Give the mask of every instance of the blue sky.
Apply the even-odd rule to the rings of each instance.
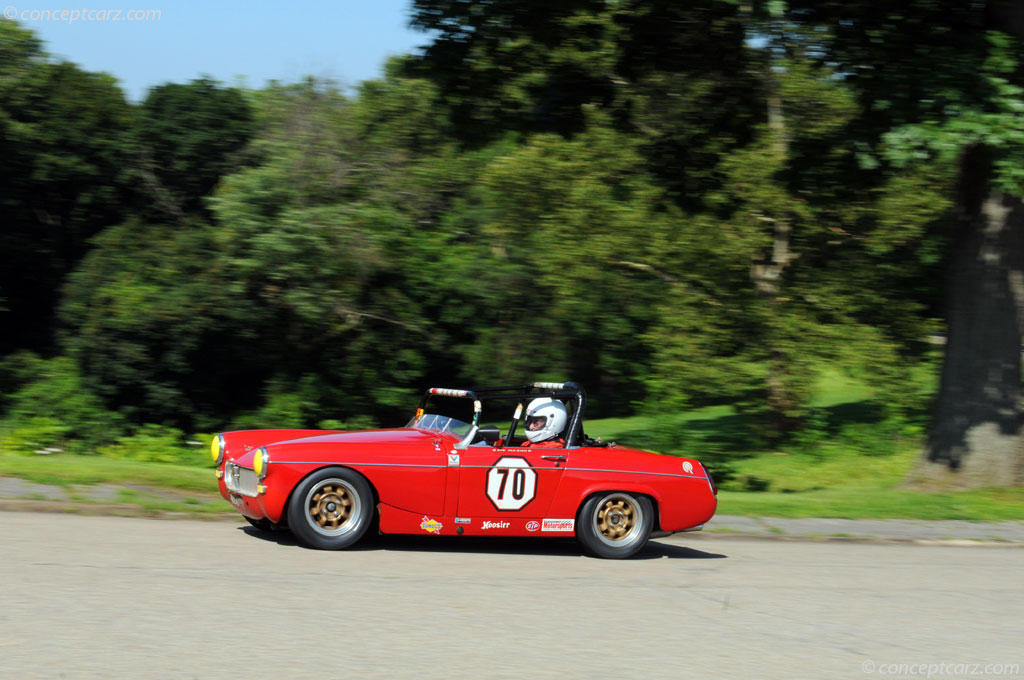
[[[109,72],[119,80],[131,100],[141,100],[149,87],[167,82],[183,82],[205,74],[229,84],[244,76],[246,85],[258,88],[271,79],[294,81],[306,75],[334,78],[346,87],[379,75],[387,56],[406,53],[427,42],[430,36],[408,28],[409,0],[315,0],[293,3],[243,2],[239,0],[198,1],[136,0],[79,0],[73,5],[63,0],[4,0],[6,17],[15,9],[22,25],[38,33],[48,52],[76,63],[88,70]],[[144,21],[33,21],[27,11],[49,9],[101,10],[114,8],[131,9],[160,9],[160,19]]]

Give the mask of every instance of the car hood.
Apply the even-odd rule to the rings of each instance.
[[[339,445],[354,444],[358,445],[375,444],[393,444],[414,443],[451,438],[451,436],[425,430],[410,428],[396,428],[392,429],[384,429],[331,433],[274,442],[269,446],[297,445],[301,446],[312,445]]]

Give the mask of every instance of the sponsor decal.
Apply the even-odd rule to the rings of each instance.
[[[464,518],[456,517],[453,521],[457,524],[471,524],[473,519],[469,518]]]
[[[537,531],[540,527],[540,522],[533,520],[526,523],[525,527],[527,531],[533,532]]]
[[[542,521],[541,528],[542,532],[573,532],[575,520],[573,519],[543,519]]]
[[[682,465],[683,471],[687,473],[693,473],[693,466],[691,462],[689,461],[684,461]]]
[[[484,521],[481,526],[481,529],[485,530],[490,529],[506,529],[510,527],[510,523],[506,521]]]
[[[448,467],[455,467],[459,466],[460,462],[460,455],[456,453],[448,453]]]
[[[443,526],[441,522],[430,518],[426,516],[423,516],[421,521],[420,528],[429,533],[439,534]]]

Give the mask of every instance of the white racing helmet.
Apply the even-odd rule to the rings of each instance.
[[[549,440],[561,434],[567,424],[567,410],[561,401],[547,397],[543,397],[532,400],[526,409],[525,435],[529,441],[535,443]]]

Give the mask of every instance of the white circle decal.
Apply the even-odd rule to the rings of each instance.
[[[501,511],[515,511],[520,510],[536,497],[537,474],[526,459],[521,457],[502,457],[496,461],[488,472],[486,494],[494,506]]]

